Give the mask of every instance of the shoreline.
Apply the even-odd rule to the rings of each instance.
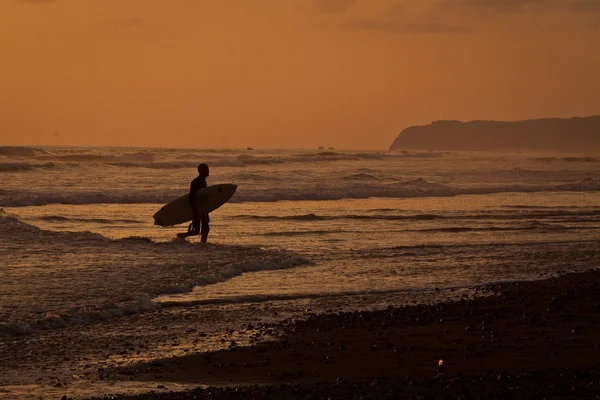
[[[194,354],[100,371],[98,379],[121,381],[125,380],[187,383],[210,388],[170,394],[164,386],[147,395],[121,397],[128,399],[166,399],[217,398],[228,399],[266,397],[322,398],[334,393],[340,398],[385,398],[388,394],[401,392],[408,398],[415,396],[437,397],[442,384],[444,396],[476,398],[483,393],[474,389],[479,385],[505,397],[515,393],[514,388],[523,388],[525,396],[555,398],[597,396],[600,391],[600,270],[591,270],[583,273],[571,273],[543,280],[497,284],[484,287],[496,294],[488,297],[429,305],[408,306],[375,311],[362,311],[321,314],[286,325],[272,325],[270,329],[279,328],[282,333],[280,340],[258,343],[249,347],[239,347],[232,341],[228,350]],[[480,382],[473,386],[468,382]]]

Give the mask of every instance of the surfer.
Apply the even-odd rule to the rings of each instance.
[[[207,187],[206,179],[209,175],[209,166],[205,163],[199,164],[197,169],[199,174],[191,183],[190,187],[189,198],[190,205],[193,211],[193,218],[189,228],[189,235],[201,235],[201,242],[206,242],[210,230],[209,223],[210,219],[208,214],[198,215],[196,211],[196,192],[199,190]]]

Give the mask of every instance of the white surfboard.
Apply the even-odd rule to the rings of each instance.
[[[229,200],[233,195],[237,189],[237,185],[231,184],[218,184],[201,189],[196,192],[196,210],[199,215],[207,214],[217,209]],[[162,207],[159,211],[154,214],[155,225],[167,226],[171,226],[184,223],[192,220],[193,216],[192,209],[189,203],[189,193],[174,200]]]

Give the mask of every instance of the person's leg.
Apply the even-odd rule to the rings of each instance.
[[[201,237],[201,242],[207,242],[207,238],[210,230],[209,224],[210,220],[208,214],[201,216],[200,218],[201,224],[202,222]]]
[[[190,226],[189,233],[194,235],[198,235],[200,231],[201,218],[199,216],[195,215],[194,216],[192,222]]]

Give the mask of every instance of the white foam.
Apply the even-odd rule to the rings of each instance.
[[[332,181],[330,185],[317,187],[302,185],[291,187],[275,186],[266,191],[262,186],[241,185],[230,202],[270,202],[288,200],[322,200],[361,199],[374,197],[403,198],[428,197],[442,197],[475,194],[553,192],[558,191],[600,191],[600,180],[590,178],[563,184],[541,185],[502,185],[490,186],[454,187],[427,181],[421,178],[413,180],[394,183],[367,180],[363,180],[360,185],[348,184],[347,179],[343,179],[339,182]],[[184,194],[187,189],[146,189],[126,190],[121,189],[106,191],[59,191],[47,190],[43,192],[36,191],[7,189],[0,190],[0,206],[7,207],[28,206],[52,204],[116,204],[151,203],[164,204]]]
[[[134,237],[118,240],[110,240],[98,234],[87,232],[56,232],[43,230],[23,222],[0,210],[0,257],[3,261],[0,267],[0,289],[3,307],[0,311],[0,336],[20,335],[43,329],[54,329],[76,324],[84,324],[139,312],[156,307],[151,298],[164,293],[179,293],[189,291],[195,286],[220,282],[250,271],[291,268],[309,263],[307,259],[289,251],[265,251],[255,247],[190,244],[184,241],[157,243],[143,237]]]

